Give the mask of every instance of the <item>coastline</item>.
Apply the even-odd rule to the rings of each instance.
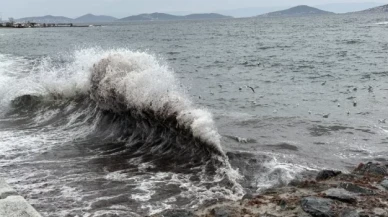
[[[294,180],[286,186],[282,187],[268,189],[259,194],[246,194],[241,200],[235,201],[221,201],[205,205],[195,210],[184,210],[174,209],[165,211],[150,217],[253,217],[260,216],[273,217],[277,216],[324,217],[338,216],[343,217],[373,217],[378,216],[384,217],[388,216],[388,164],[376,163],[369,162],[365,164],[362,163],[350,173],[343,173],[340,171],[324,170],[320,171],[314,179],[298,180]]]

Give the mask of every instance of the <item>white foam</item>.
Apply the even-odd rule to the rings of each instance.
[[[388,25],[388,22],[378,22],[380,23],[376,23],[376,25]]]
[[[134,52],[127,50],[114,50],[106,53],[104,57],[92,68],[93,78],[93,84],[96,88],[92,94],[99,102],[107,102],[108,106],[112,106],[111,100],[113,91],[117,95],[124,97],[125,103],[128,108],[134,108],[143,111],[153,110],[156,114],[166,117],[176,115],[179,125],[191,130],[194,137],[201,139],[205,143],[211,145],[220,153],[223,153],[220,142],[220,137],[214,123],[211,113],[202,108],[196,108],[184,93],[175,77],[174,72],[165,65],[160,63],[154,56],[141,52]],[[107,108],[112,109],[112,107]]]
[[[316,170],[302,165],[284,162],[279,162],[277,158],[273,157],[271,161],[264,163],[264,167],[268,169],[266,172],[262,173],[256,175],[256,186],[258,193],[262,190],[270,188],[277,185],[286,185],[291,181],[296,178],[296,175],[302,173],[300,172],[311,170]]]
[[[72,97],[78,94],[88,94],[91,86],[90,79],[95,70],[93,66],[106,58],[110,63],[105,67],[106,75],[99,83],[98,95],[102,97],[109,97],[112,90],[124,96],[128,107],[144,110],[151,110],[161,115],[176,115],[180,126],[190,129],[194,137],[201,139],[205,143],[211,145],[214,149],[223,154],[219,135],[210,112],[203,108],[196,108],[186,95],[185,90],[181,88],[173,72],[166,64],[162,64],[155,56],[142,52],[135,52],[125,49],[117,49],[105,50],[98,48],[76,50],[73,54],[62,55],[59,59],[66,59],[68,63],[58,65],[53,57],[45,57],[34,63],[32,69],[26,69],[28,61],[22,58],[3,55],[0,56],[4,66],[0,74],[0,85],[5,88],[0,89],[0,105],[7,105],[14,99],[19,96],[28,94],[33,95],[48,96],[52,95],[64,97]],[[28,71],[23,78],[8,76],[10,71],[18,75],[22,71]]]

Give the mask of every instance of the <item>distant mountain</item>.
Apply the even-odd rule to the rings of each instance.
[[[24,18],[16,19],[17,22],[28,22],[45,23],[72,23],[74,20],[70,18],[61,16],[57,16],[47,15],[48,16],[36,17],[28,17]]]
[[[163,20],[177,20],[182,16],[178,16],[162,13],[153,13],[151,14],[143,14],[126,17],[118,20],[119,21],[146,21]]]
[[[245,17],[252,17],[264,14],[271,12],[282,10],[289,8],[290,7],[251,7],[249,8],[242,8],[225,10],[215,11],[215,13],[218,13],[226,15],[240,18]]]
[[[308,16],[323,15],[334,14],[334,13],[326,11],[324,11],[319,9],[304,5],[300,5],[300,6],[293,7],[289,9],[280,11],[273,12],[262,15],[260,16],[271,17],[277,17],[296,16]]]
[[[388,3],[387,5],[383,5],[383,6],[376,7],[361,11],[355,13],[388,13]]]
[[[383,5],[383,3],[369,2],[360,3],[356,3],[352,2],[353,3],[333,3],[329,4],[319,5],[313,6],[321,10],[330,11],[336,13],[346,13],[360,11],[375,7],[377,7]]]
[[[205,14],[191,14],[184,16],[183,15],[184,19],[191,20],[208,19],[218,19],[233,18],[229,16],[220,15],[222,14],[212,13],[207,13]]]
[[[117,20],[120,21],[157,21],[178,20],[190,20],[211,19],[221,19],[230,18],[232,17],[222,15],[220,14],[213,13],[203,14],[192,14],[184,16],[180,16],[163,13],[153,13],[151,14],[143,14],[132,16],[127,17]]]
[[[88,14],[84,15],[75,19],[74,18],[74,22],[83,23],[95,23],[108,22],[112,22],[118,19],[116,18],[111,16],[99,15]]]

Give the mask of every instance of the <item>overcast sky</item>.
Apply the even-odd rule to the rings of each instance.
[[[334,3],[343,3],[352,2],[359,3],[369,1],[367,0],[270,0],[272,1],[264,0],[0,0],[0,9],[3,19],[7,19],[9,17],[20,18],[20,17],[49,15],[60,15],[74,18],[87,13],[110,15],[115,16],[119,18],[140,13],[163,12],[210,12],[232,9],[254,7],[268,7],[291,6],[306,4],[311,6]],[[377,0],[372,2],[387,3],[388,5],[388,0]]]

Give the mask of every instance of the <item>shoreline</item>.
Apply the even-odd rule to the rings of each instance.
[[[150,217],[249,217],[263,216],[270,217],[291,216],[306,217],[310,216],[317,217],[333,217],[337,216],[342,217],[384,217],[388,216],[388,164],[376,163],[369,162],[365,164],[362,163],[350,173],[343,173],[340,171],[324,170],[320,171],[314,179],[296,180],[291,181],[287,186],[270,188],[261,193],[253,194],[246,194],[241,200],[235,201],[219,201],[212,204],[206,204],[194,210],[170,209]]]

